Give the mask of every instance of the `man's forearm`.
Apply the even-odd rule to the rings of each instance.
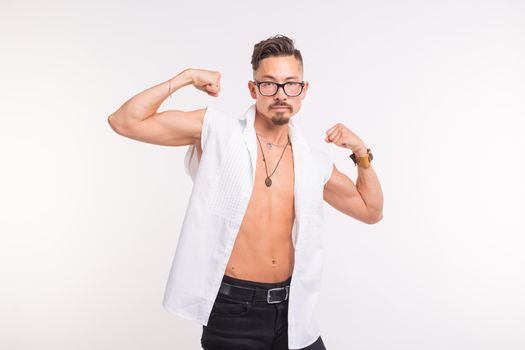
[[[383,202],[384,201],[381,186],[378,178],[372,166],[365,168],[358,166],[358,176],[356,182],[356,187],[366,205],[370,212],[378,222],[382,218]],[[366,156],[366,148],[355,153],[358,156]]]
[[[109,117],[110,123],[126,127],[132,126],[142,121],[155,114],[162,103],[169,95],[182,87],[193,83],[188,68],[171,79],[147,89],[134,96],[127,101],[116,111]]]

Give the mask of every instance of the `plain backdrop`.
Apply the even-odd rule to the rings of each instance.
[[[201,325],[167,313],[160,305],[192,185],[182,166],[186,147],[166,147],[139,142],[117,135],[109,126],[106,118],[130,97],[191,67],[221,71],[221,97],[213,98],[189,86],[178,91],[158,109],[196,109],[209,105],[237,117],[253,102],[246,86],[251,77],[251,56],[254,44],[278,33],[291,37],[304,56],[305,78],[311,85],[296,121],[311,145],[329,153],[338,168],[355,181],[357,173],[347,150],[324,142],[325,131],[339,122],[351,129],[374,151],[373,166],[381,182],[385,198],[383,221],[373,225],[361,223],[325,204],[325,263],[319,312],[322,336],[328,349],[383,350],[514,350],[525,349],[525,226],[523,222],[525,127],[525,3],[521,1],[284,1],[232,2],[204,1],[1,1],[0,15],[0,349],[119,349],[200,349]]]

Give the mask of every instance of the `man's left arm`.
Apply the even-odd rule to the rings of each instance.
[[[372,166],[365,168],[358,165],[358,176],[355,184],[348,176],[341,172],[333,164],[333,170],[330,177],[324,187],[323,197],[326,202],[339,211],[356,219],[369,224],[373,224],[379,222],[383,217],[383,194],[379,180]],[[358,157],[366,156],[367,152],[367,148],[364,142],[348,128],[342,124],[338,123],[327,131],[325,141],[333,143],[340,147],[350,149]]]

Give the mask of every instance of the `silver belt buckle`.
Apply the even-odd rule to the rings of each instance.
[[[270,299],[271,291],[276,290],[280,290],[284,289],[286,290],[286,294],[284,299],[285,301],[288,297],[289,290],[289,286],[284,286],[286,287],[280,287],[268,289],[267,298],[267,303],[270,304],[279,303],[283,301],[283,300],[274,301],[270,301]]]

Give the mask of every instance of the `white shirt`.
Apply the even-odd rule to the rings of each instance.
[[[192,178],[193,186],[165,290],[163,306],[169,313],[207,325],[228,261],[253,190],[257,152],[257,144],[254,126],[255,114],[255,103],[239,118],[232,118],[219,111],[208,106],[204,117],[201,137],[202,155],[199,163],[195,145],[189,145],[185,158],[185,171]],[[298,117],[297,113],[288,123],[289,133],[294,163],[294,194],[295,216],[292,231],[293,244],[295,249],[294,268],[289,290],[288,329],[288,343],[290,349],[301,349],[311,344],[321,335],[315,312],[321,286],[323,255],[322,229],[323,221],[323,188],[332,171],[332,160],[323,152],[310,148],[292,120]]]

